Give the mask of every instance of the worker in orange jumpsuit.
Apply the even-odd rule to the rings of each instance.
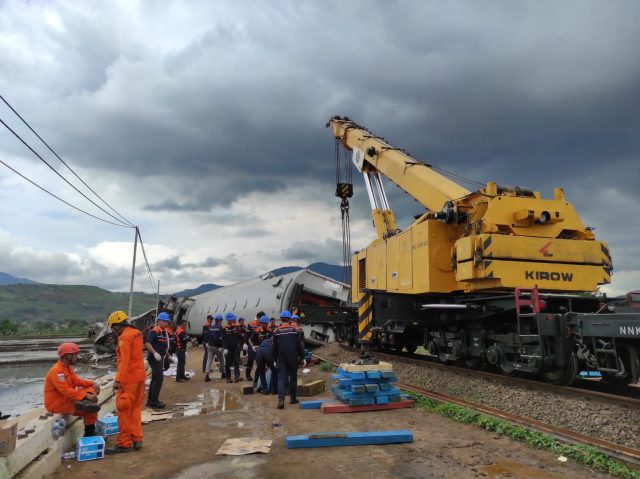
[[[143,356],[143,337],[140,331],[128,323],[128,315],[122,311],[116,311],[109,316],[108,325],[118,337],[117,356],[117,368],[113,388],[116,393],[116,404],[119,432],[117,445],[106,449],[106,454],[111,454],[128,452],[134,449],[141,449],[143,445],[143,439],[141,415],[144,400],[145,380],[146,375]]]
[[[78,377],[73,370],[72,365],[76,363],[80,347],[74,343],[62,343],[57,350],[59,360],[49,371],[45,377],[44,390],[44,405],[48,412],[67,414],[82,417],[84,424],[84,436],[95,436],[95,425],[97,421],[97,412],[101,409],[96,400],[100,389],[98,383]]]

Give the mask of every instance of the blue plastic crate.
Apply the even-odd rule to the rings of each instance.
[[[119,433],[118,425],[118,420],[117,416],[106,416],[99,419],[96,424],[96,433],[102,436],[105,437]]]
[[[76,457],[79,462],[104,458],[105,446],[105,439],[101,436],[92,436],[90,437],[82,437],[78,439],[76,450]]]

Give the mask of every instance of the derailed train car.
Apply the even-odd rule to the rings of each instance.
[[[319,342],[338,340],[354,343],[357,337],[357,313],[350,303],[350,286],[307,269],[302,269],[291,273],[276,276],[272,273],[267,273],[256,278],[189,297],[173,297],[161,302],[161,307],[172,315],[174,321],[185,319],[188,323],[188,333],[193,336],[200,336],[207,315],[225,314],[230,311],[250,322],[260,310],[270,317],[278,318],[281,310],[289,310],[301,317],[301,325],[308,340]]]

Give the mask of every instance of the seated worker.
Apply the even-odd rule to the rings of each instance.
[[[101,389],[98,383],[78,377],[73,370],[72,365],[77,363],[77,358],[80,348],[76,343],[62,343],[57,350],[59,360],[47,373],[44,384],[44,405],[48,412],[66,414],[82,417],[84,424],[84,436],[96,436],[95,425],[97,421],[97,413],[100,409],[97,400],[97,395]]]

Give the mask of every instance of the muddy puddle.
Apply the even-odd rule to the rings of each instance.
[[[210,389],[204,393],[198,394],[197,401],[188,403],[179,403],[175,405],[179,407],[173,414],[178,417],[185,417],[201,415],[207,415],[229,411],[244,409],[245,408],[240,401],[239,397],[235,394],[226,390]],[[238,427],[242,427],[244,424],[238,422]]]

